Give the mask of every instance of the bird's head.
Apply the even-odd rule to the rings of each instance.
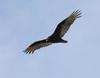
[[[47,38],[46,41],[47,43],[49,40],[49,38]]]
[[[46,42],[50,42],[52,40],[49,36],[46,40]]]

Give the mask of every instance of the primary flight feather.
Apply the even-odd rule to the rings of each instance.
[[[69,17],[66,18],[61,22],[57,25],[57,27],[52,35],[45,39],[38,41],[35,42],[30,45],[30,46],[25,49],[25,53],[30,53],[28,54],[33,53],[34,53],[34,51],[43,47],[49,46],[50,45],[54,43],[67,43],[67,41],[62,39],[62,38],[68,30],[70,27],[74,22],[77,18],[81,17],[81,11],[79,10],[75,10],[77,11],[73,11],[69,16]]]

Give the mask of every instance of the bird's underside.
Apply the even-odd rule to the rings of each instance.
[[[80,16],[81,14],[80,10],[75,10],[77,11],[73,11],[69,16],[70,17],[65,18],[63,21],[58,24],[56,29],[55,30],[53,34],[46,39],[38,41],[35,42],[28,47],[26,48],[24,52],[26,53],[30,53],[28,54],[33,53],[34,53],[34,51],[43,47],[49,46],[50,45],[54,43],[67,43],[67,41],[62,39],[62,38],[68,30],[70,28],[71,24],[73,24],[76,19],[82,16]]]

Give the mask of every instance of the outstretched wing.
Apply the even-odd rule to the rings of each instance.
[[[58,37],[63,37],[64,35],[68,30],[71,25],[72,23],[73,25],[73,22],[78,18],[82,16],[80,16],[81,14],[80,10],[75,10],[77,11],[73,11],[73,13],[68,17],[58,24],[57,28],[56,29],[52,35],[51,36],[55,37],[53,36]]]
[[[43,47],[44,47],[48,46],[52,44],[52,42],[49,42],[45,40],[39,40],[41,41],[37,41],[29,46],[30,47],[26,48],[24,52],[26,53],[30,53],[28,54],[33,53],[34,53],[34,51]]]

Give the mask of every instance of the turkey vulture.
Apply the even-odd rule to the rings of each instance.
[[[77,18],[81,17],[80,14],[81,16],[81,11],[79,10],[75,10],[77,11],[73,11],[70,16],[66,18],[61,22],[58,24],[56,29],[52,35],[45,39],[38,41],[37,41],[32,44],[27,48],[26,48],[24,52],[26,53],[30,53],[28,54],[33,53],[34,53],[34,51],[43,47],[49,46],[50,45],[54,43],[67,43],[67,41],[62,39],[62,38],[68,30],[71,25],[72,23],[73,25],[73,23]]]

